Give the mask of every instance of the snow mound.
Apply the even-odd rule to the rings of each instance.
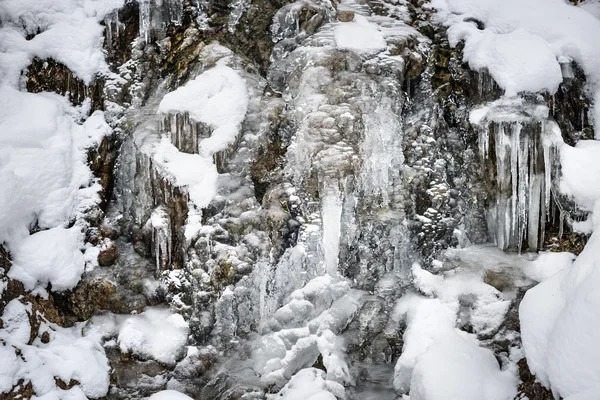
[[[175,183],[180,186],[187,186],[189,195],[192,202],[200,209],[207,207],[211,201],[217,194],[217,187],[218,173],[211,157],[206,157],[196,154],[191,154],[180,152],[167,138],[163,138],[156,147],[156,151],[154,159],[167,175],[172,177]]]
[[[28,227],[34,222],[43,229],[65,224],[75,214],[98,202],[99,185],[93,183],[93,176],[87,164],[87,148],[99,143],[102,137],[110,133],[110,129],[104,120],[104,114],[98,110],[82,125],[75,122],[80,118],[80,110],[69,105],[65,98],[49,93],[36,94],[20,92],[7,86],[0,86],[0,180],[3,184],[3,189],[0,193],[0,241],[10,243],[28,234]]]
[[[464,273],[446,277],[430,274],[415,263],[413,270],[416,287],[423,293],[434,297],[430,298],[414,294],[406,294],[396,304],[393,318],[397,320],[406,319],[407,327],[404,333],[404,342],[403,351],[395,367],[393,387],[400,394],[410,393],[410,398],[420,400],[454,399],[459,400],[503,400],[512,399],[516,393],[517,380],[511,370],[501,371],[493,354],[490,350],[480,347],[476,337],[456,328],[459,299],[468,294],[476,296],[472,308],[471,323],[475,332],[484,334],[492,332],[497,329],[508,309],[509,301],[503,299],[497,290],[482,282],[482,278],[471,273]]]
[[[600,99],[600,57],[595,38],[600,37],[600,20],[583,8],[574,6],[562,0],[507,0],[503,1],[491,0],[433,0],[431,6],[439,10],[437,18],[450,27],[449,32],[450,38],[455,45],[461,39],[465,39],[465,59],[475,68],[487,68],[498,83],[507,91],[507,95],[513,95],[518,92],[532,90],[545,90],[553,92],[560,81],[558,73],[559,69],[558,59],[564,58],[573,60],[580,65],[595,89],[594,100],[596,104]],[[478,21],[484,30],[477,30],[473,24],[467,21]],[[595,107],[594,113],[596,121],[600,119],[600,107]],[[595,1],[588,1],[590,9],[594,6]]]
[[[181,113],[188,112],[193,120],[209,125],[213,130],[210,138],[202,140],[199,146],[201,155],[211,157],[213,153],[224,150],[235,140],[238,135],[248,107],[248,91],[244,81],[237,72],[220,61],[216,66],[206,71],[185,85],[172,92],[165,95],[159,106],[159,113]]]
[[[182,393],[178,392],[174,390],[165,390],[154,394],[149,397],[149,400],[192,400],[192,398]]]
[[[119,330],[117,341],[120,348],[121,352],[125,353],[129,352],[147,358],[151,358],[163,363],[171,365],[175,363],[181,354],[187,341],[189,329],[187,324],[181,315],[177,314],[172,314],[169,310],[153,309],[148,309],[140,315],[135,315],[128,318],[123,322]]]
[[[600,328],[600,316],[597,311],[600,304],[598,288],[600,281],[600,238],[598,232],[594,232],[584,250],[570,267],[549,278],[527,292],[520,306],[520,317],[524,350],[530,369],[542,383],[562,397],[575,396],[600,384],[600,365],[598,361],[600,353],[596,334]]]
[[[6,0],[0,3],[0,19],[4,23],[0,29],[0,84],[8,83],[16,87],[22,70],[26,68],[34,57],[44,58],[52,58],[64,64],[88,85],[97,72],[109,72],[102,49],[104,28],[99,23],[107,15],[123,5],[123,0]],[[26,34],[36,35],[31,39],[26,39]]]
[[[267,399],[296,400],[335,400],[345,398],[344,387],[338,383],[327,380],[325,371],[314,368],[305,368],[296,373],[282,389],[279,393],[272,395],[267,395]]]
[[[65,229],[60,227],[38,232],[25,238],[16,246],[12,248],[14,262],[8,273],[9,277],[23,282],[26,290],[32,290],[36,288],[45,289],[50,282],[53,291],[63,291],[75,287],[84,271],[84,257],[79,248],[79,244],[82,240],[81,233],[78,228]]]
[[[600,173],[600,166],[598,162],[598,157],[600,157],[600,142],[592,140],[582,140],[577,143],[575,148],[562,143],[560,147],[561,167],[561,178],[560,189],[562,193],[574,196],[578,204],[582,206],[588,210],[593,211],[595,202],[600,198],[600,185],[597,178]]]
[[[44,343],[37,337],[30,345],[30,318],[32,314],[31,304],[23,304],[17,298],[8,303],[2,317],[3,327],[0,331],[0,392],[8,392],[21,380],[32,383],[34,393],[44,399],[79,399],[104,397],[107,393],[109,385],[109,366],[98,336],[92,335],[82,335],[82,325],[78,324],[71,328],[65,328],[43,321],[38,332],[48,332],[50,342]],[[56,378],[66,383],[76,380],[80,384],[67,393],[57,387]],[[17,350],[20,355],[16,356]]]
[[[498,34],[477,30],[473,24],[463,23],[451,27],[448,32],[451,43],[454,47],[461,40],[466,39],[463,58],[473,70],[482,70],[487,69],[499,86],[505,89],[505,96],[513,96],[522,91],[536,92],[543,91],[554,93],[562,81],[561,69],[554,53],[548,44],[541,38],[521,29],[505,34]]]

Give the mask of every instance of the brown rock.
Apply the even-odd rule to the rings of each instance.
[[[101,251],[98,256],[98,264],[103,267],[106,267],[114,264],[119,255],[119,252],[115,244],[111,244],[107,249]]]
[[[340,22],[350,22],[354,20],[355,13],[353,12],[355,11],[344,10],[338,11],[337,16],[337,17]]]

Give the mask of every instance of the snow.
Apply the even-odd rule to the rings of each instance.
[[[509,33],[499,34],[477,30],[473,24],[465,23],[462,25],[454,25],[448,33],[452,45],[456,45],[460,40],[468,38],[464,47],[463,58],[473,70],[481,70],[486,69],[491,74],[498,85],[505,90],[505,96],[513,96],[522,91],[537,92],[546,91],[554,94],[562,80],[561,69],[552,50],[546,42],[538,36],[533,35],[522,29],[518,29]]]
[[[404,394],[410,392],[410,399],[426,400],[447,399],[499,400],[512,399],[516,392],[516,378],[511,370],[501,371],[492,352],[480,346],[476,337],[456,328],[459,299],[468,293],[476,297],[472,307],[471,322],[475,333],[484,334],[494,331],[501,323],[510,303],[502,297],[496,289],[484,283],[482,277],[475,272],[467,270],[451,273],[446,276],[430,274],[415,263],[413,270],[416,288],[422,293],[432,297],[408,293],[400,299],[395,306],[393,319],[406,319],[407,327],[404,333],[404,344],[402,353],[396,364],[394,376],[394,388],[397,393]]]
[[[165,95],[159,106],[159,113],[181,113],[188,112],[193,120],[209,125],[213,130],[210,138],[202,140],[199,145],[199,153],[207,158],[216,152],[224,150],[237,138],[248,107],[248,92],[245,82],[236,71],[224,64],[224,59],[214,67],[204,72],[190,82],[174,91]]]
[[[0,84],[17,85],[21,71],[26,68],[33,57],[52,58],[64,64],[86,83],[90,83],[96,73],[100,72],[109,73],[102,49],[104,28],[99,24],[107,14],[122,6],[124,0],[5,0],[0,5],[0,20],[4,21],[0,33]],[[26,34],[36,34],[30,41],[25,39]]]
[[[124,321],[119,330],[117,341],[121,351],[125,353],[132,353],[147,358],[151,358],[163,363],[171,365],[175,363],[183,350],[187,339],[189,329],[187,324],[181,315],[177,314],[172,314],[169,310],[155,309],[148,309],[140,315],[135,315],[128,318]]]
[[[57,227],[44,231],[38,232],[25,238],[12,248],[13,256],[13,264],[8,273],[9,277],[23,282],[26,290],[32,290],[36,288],[45,289],[50,282],[53,291],[63,291],[75,287],[84,271],[84,257],[79,248],[79,244],[82,240],[80,231],[76,228],[67,229]]]
[[[77,124],[81,111],[69,105],[65,98],[49,93],[34,94],[21,92],[3,85],[0,89],[0,179],[3,183],[3,189],[0,193],[0,242],[14,240],[23,236],[29,225],[36,221],[40,228],[50,228],[67,222],[79,208],[100,201],[94,191],[79,190],[91,186],[93,177],[87,164],[87,148],[97,144],[102,137],[110,132],[100,111],[91,116],[83,125]]]
[[[327,380],[325,371],[314,368],[305,368],[296,373],[282,389],[279,393],[272,395],[267,395],[267,399],[296,400],[335,400],[341,398],[345,398],[344,393],[344,387],[338,383]]]
[[[404,343],[403,352],[395,368],[394,389],[400,393],[407,393],[410,389],[410,398],[420,400],[447,400],[451,399],[462,400],[505,400],[512,399],[516,393],[516,377],[509,371],[501,371],[492,352],[479,346],[477,339],[473,336],[454,327],[456,318],[455,311],[438,299],[425,298],[421,296],[408,294],[404,296],[396,305],[396,313],[407,315],[407,328],[404,334]]]
[[[78,123],[86,107],[78,108],[70,106],[65,98],[49,93],[32,94],[18,91],[8,86],[1,86],[0,91],[0,180],[3,184],[3,189],[0,193],[0,242],[6,242],[9,248],[15,255],[15,264],[10,272],[10,276],[23,282],[29,291],[39,286],[43,290],[49,282],[55,290],[65,290],[74,287],[83,271],[83,257],[79,250],[83,238],[79,233],[81,227],[79,223],[68,231],[61,227],[82,216],[84,212],[98,204],[100,200],[98,194],[100,186],[95,180],[87,164],[87,149],[97,145],[110,130],[101,111],[94,112],[83,124]],[[49,229],[29,236],[29,228],[36,224],[41,229]]]
[[[487,68],[495,79],[506,91],[509,96],[521,91],[534,90],[542,90],[555,91],[560,80],[557,73],[560,67],[557,59],[565,57],[575,60],[582,68],[595,90],[594,100],[600,99],[600,58],[594,38],[600,37],[600,21],[587,11],[561,0],[508,0],[504,1],[488,0],[434,0],[431,5],[440,11],[437,18],[449,26],[449,37],[455,45],[460,39],[465,39],[465,61],[472,62],[475,68]],[[464,22],[470,18],[480,21],[486,28],[482,31],[477,30],[472,23]],[[596,119],[600,118],[600,107],[596,107],[594,113]]]
[[[560,188],[562,193],[568,194],[575,197],[578,204],[591,211],[594,209],[594,204],[600,197],[600,185],[597,178],[600,173],[600,166],[598,162],[598,157],[600,157],[600,142],[589,140],[581,140],[573,147],[563,144],[560,149],[561,165],[561,171],[562,175]]]
[[[212,157],[203,157],[197,154],[191,154],[180,152],[171,143],[168,139],[163,138],[156,148],[156,152],[154,158],[167,174],[167,176],[172,176],[176,184],[180,186],[187,186],[189,195],[194,204],[201,209],[207,207],[216,194],[217,188],[218,173],[213,161]]]
[[[549,278],[527,292],[520,306],[520,315],[523,345],[530,369],[542,383],[562,397],[573,396],[600,385],[600,365],[597,361],[600,354],[596,333],[600,328],[600,316],[597,311],[600,301],[597,288],[600,283],[600,237],[598,232],[594,232],[585,248],[572,265]]]
[[[14,299],[6,305],[5,313],[2,317],[3,326],[0,330],[0,391],[8,391],[20,381],[31,382],[35,394],[45,399],[74,399],[97,398],[107,395],[109,383],[109,370],[108,361],[99,342],[100,337],[92,335],[82,335],[82,324],[78,324],[71,328],[63,328],[57,325],[42,321],[39,332],[48,332],[50,340],[46,345],[37,338],[30,344],[30,317],[32,313],[31,304],[23,304],[19,299]],[[80,384],[67,393],[57,387],[55,378],[67,383],[74,379]],[[16,350],[21,356],[16,356]]]
[[[378,25],[369,21],[366,17],[356,14],[353,21],[339,24],[335,27],[334,35],[337,48],[341,50],[349,50],[357,52],[376,52],[387,49],[387,45],[384,34]]]
[[[182,393],[178,392],[174,390],[165,390],[154,394],[150,396],[148,400],[192,400],[192,398]]]
[[[540,282],[550,277],[571,266],[576,257],[574,254],[567,252],[542,252],[535,261],[528,263],[524,269],[525,274],[530,278],[538,282]]]

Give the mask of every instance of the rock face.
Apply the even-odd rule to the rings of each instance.
[[[555,96],[525,96],[519,104],[503,104],[502,91],[486,71],[472,71],[462,61],[461,47],[450,47],[445,28],[430,21],[433,10],[416,1],[305,1],[245,0],[225,1],[133,0],[105,19],[105,47],[112,75],[86,86],[63,65],[53,60],[34,59],[27,72],[27,89],[32,92],[55,91],[77,105],[91,98],[91,110],[105,110],[114,133],[88,154],[89,163],[101,186],[101,204],[90,217],[85,242],[98,248],[97,265],[73,290],[43,298],[27,294],[21,284],[5,276],[11,265],[9,253],[0,245],[0,309],[15,299],[40,311],[48,321],[64,327],[87,321],[91,331],[98,315],[141,313],[149,306],[166,305],[183,316],[189,331],[187,355],[170,364],[123,351],[123,331],[109,329],[101,335],[112,370],[108,398],[141,398],[168,387],[198,398],[231,399],[263,399],[292,390],[290,380],[312,375],[336,399],[393,399],[409,390],[394,382],[394,367],[406,349],[407,325],[412,318],[399,301],[415,295],[444,297],[425,283],[475,269],[463,257],[446,258],[446,249],[493,242],[503,250],[522,252],[546,249],[575,251],[587,239],[562,223],[583,218],[584,213],[555,194],[556,155],[542,138],[556,124],[569,144],[592,135],[589,121],[579,113],[591,104],[584,94],[584,76],[575,64],[564,66],[570,71]],[[457,328],[496,353],[503,370],[516,371],[514,348],[520,347],[516,311],[525,286],[511,274],[480,268],[479,291],[464,289],[451,300]],[[213,116],[235,106],[229,97],[214,104],[230,82],[207,87],[206,114],[186,109],[165,111],[161,108],[166,94],[192,86],[199,76],[226,67],[242,83],[248,103],[229,137],[221,128],[230,122]],[[550,398],[519,361],[523,393],[533,398]],[[496,307],[499,323],[493,326],[477,323],[481,305]],[[23,382],[13,387],[9,399],[32,389]],[[38,335],[40,323],[32,321],[31,344]],[[69,389],[77,382],[62,382],[60,388]],[[511,106],[514,119],[504,117]]]

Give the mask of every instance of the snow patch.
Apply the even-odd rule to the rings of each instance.
[[[341,50],[349,50],[359,52],[377,52],[387,49],[387,44],[384,34],[377,24],[370,22],[366,17],[356,14],[353,21],[345,23],[339,23],[335,28],[334,35],[337,48]]]

